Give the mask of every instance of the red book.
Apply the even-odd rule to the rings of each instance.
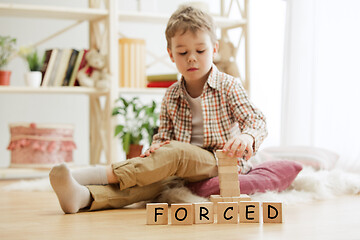
[[[152,81],[154,82],[149,82],[147,85],[148,88],[166,88],[177,82],[177,81]]]

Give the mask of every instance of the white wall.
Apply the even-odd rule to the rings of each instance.
[[[285,2],[281,0],[250,0],[250,7],[251,72],[252,98],[254,102],[267,116],[269,124],[269,136],[263,146],[279,144],[280,113],[280,99],[282,64],[283,36]],[[70,123],[75,125],[75,141],[78,147],[74,152],[74,159],[76,164],[87,164],[89,159],[88,106],[88,96],[70,95],[38,95],[0,94],[0,167],[7,167],[10,162],[10,154],[6,149],[9,139],[8,123],[23,121],[42,123]],[[18,46],[30,44],[44,38],[55,31],[71,24],[71,22],[54,20],[9,18],[0,17],[0,35],[10,35],[18,39]],[[158,25],[121,23],[119,29],[129,37],[139,37],[146,38],[146,43],[152,51],[162,54],[166,54],[166,44],[164,34],[165,26]],[[59,47],[88,48],[88,33],[87,24],[82,24],[74,29],[40,46],[40,51],[50,48]],[[173,1],[159,0],[142,0],[142,9],[151,9],[163,13],[171,13],[177,8],[178,4],[185,2],[180,0]],[[17,58],[8,66],[13,73],[11,80],[11,86],[24,86],[23,74],[26,70],[24,62]],[[80,1],[64,0],[60,2],[53,0],[32,0],[31,3],[42,4],[72,6],[77,7],[86,5],[87,1]],[[136,1],[130,1],[120,0],[119,7],[123,9],[135,10],[137,8]],[[157,65],[150,69],[148,73],[168,72],[173,70]],[[209,2],[211,12],[218,11],[219,2],[215,0]],[[25,0],[0,0],[0,2],[23,3],[30,2]],[[153,97],[148,95],[142,98],[149,100]],[[119,153],[119,161],[123,155]],[[158,101],[162,97],[156,96]]]

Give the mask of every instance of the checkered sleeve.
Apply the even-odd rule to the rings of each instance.
[[[164,142],[167,140],[174,140],[174,129],[173,124],[168,114],[167,103],[169,101],[169,97],[166,93],[162,101],[160,115],[159,119],[160,121],[158,133],[153,136],[153,143],[159,143]]]
[[[256,152],[263,141],[267,135],[266,119],[262,112],[255,107],[250,101],[245,90],[239,82],[233,81],[229,87],[228,96],[229,103],[233,114],[236,120],[238,121],[240,130],[242,134],[248,134],[254,137],[254,143],[253,147],[254,153]]]

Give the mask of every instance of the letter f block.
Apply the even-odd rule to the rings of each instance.
[[[166,203],[148,203],[146,206],[147,220],[147,224],[150,225],[167,225],[168,223],[168,204]]]

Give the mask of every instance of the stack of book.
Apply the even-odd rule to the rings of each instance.
[[[176,73],[172,73],[174,74],[166,74],[152,75],[148,75],[147,78],[147,87],[150,88],[166,88],[170,86],[176,82],[180,79],[180,75]]]
[[[56,49],[49,49],[45,51],[44,62],[41,71],[43,76],[41,86],[78,86],[77,75],[78,71],[86,65],[85,56],[88,50],[84,49],[83,50],[69,49]]]

